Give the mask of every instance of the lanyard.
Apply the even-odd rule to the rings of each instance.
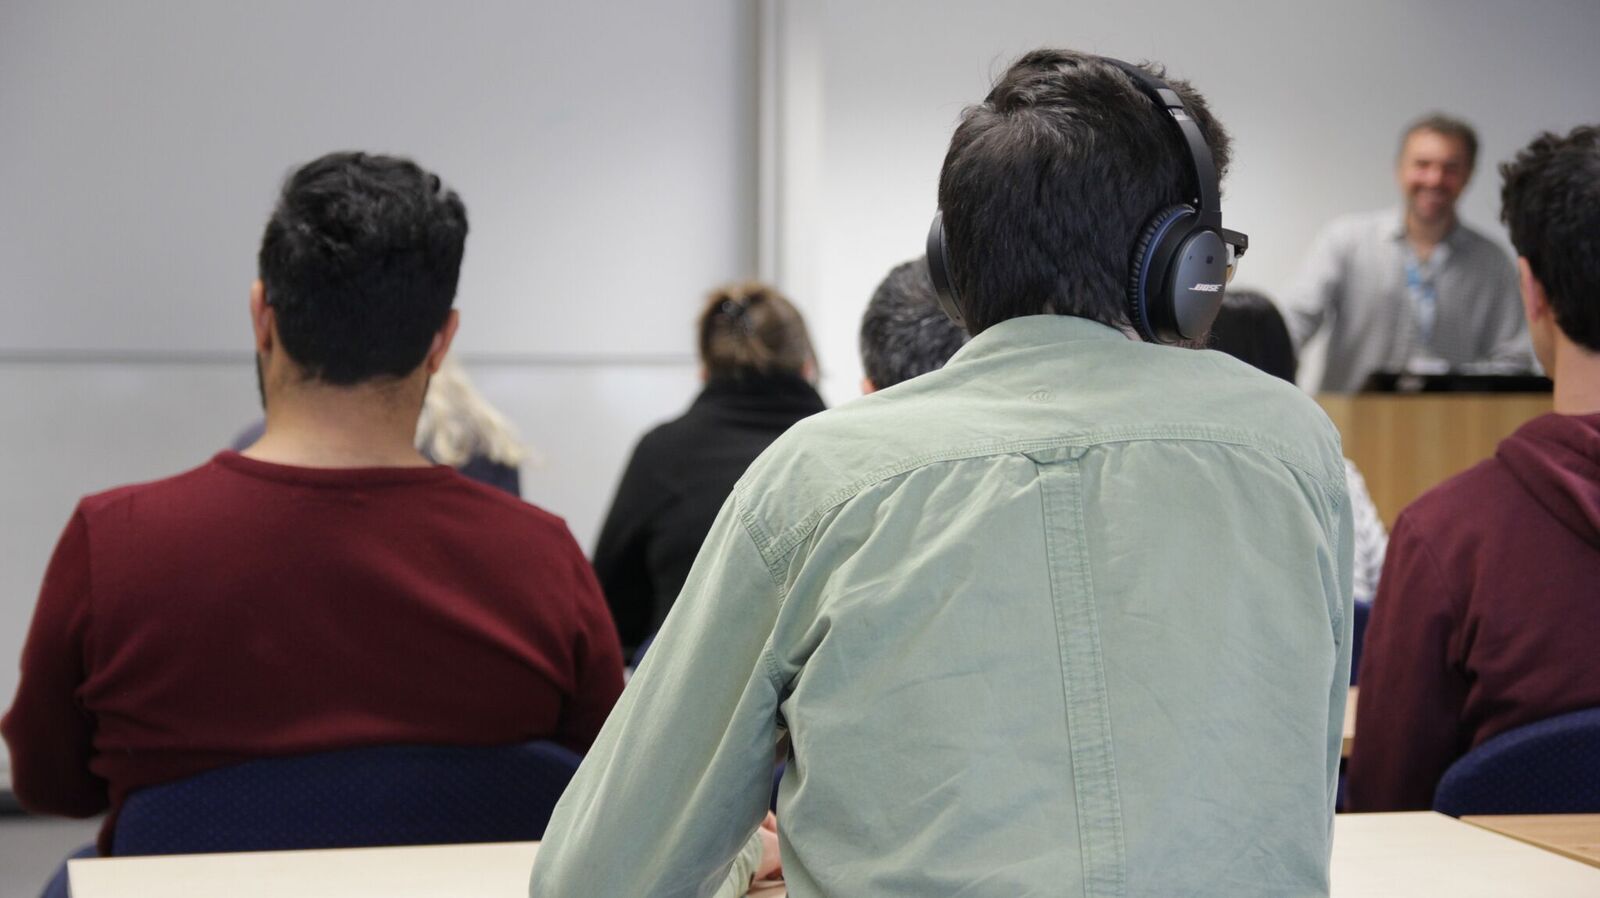
[[[1408,292],[1411,298],[1417,323],[1420,347],[1430,345],[1437,312],[1437,290],[1435,282],[1436,265],[1423,266],[1418,260],[1414,252],[1408,247],[1405,252],[1405,268]]]

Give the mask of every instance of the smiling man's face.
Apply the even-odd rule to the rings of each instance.
[[[1426,225],[1436,224],[1453,220],[1456,202],[1469,180],[1471,172],[1467,145],[1458,138],[1429,130],[1417,130],[1406,139],[1397,164],[1397,178],[1406,207],[1408,221]]]

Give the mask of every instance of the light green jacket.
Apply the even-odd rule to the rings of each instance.
[[[1300,391],[1222,354],[1147,345],[1084,319],[1044,316],[1008,320],[981,333],[943,369],[800,422],[755,462],[723,509],[668,620],[557,809],[533,873],[532,894],[553,898],[740,894],[756,854],[749,840],[769,801],[774,747],[786,733],[790,749],[778,809],[790,896],[1325,896],[1349,660],[1351,519],[1338,436],[1323,413]]]

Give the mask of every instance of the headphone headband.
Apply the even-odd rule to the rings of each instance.
[[[1195,208],[1199,215],[1198,226],[1215,229],[1221,227],[1220,193],[1217,172],[1210,148],[1193,117],[1189,113],[1180,97],[1170,86],[1141,67],[1110,57],[1097,57],[1102,61],[1122,70],[1134,81],[1135,85],[1175,122],[1188,148],[1188,154],[1198,193],[1195,198]]]

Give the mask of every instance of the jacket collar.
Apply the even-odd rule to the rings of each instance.
[[[1077,342],[1132,341],[1132,337],[1120,330],[1105,324],[1084,318],[1064,315],[1045,314],[1012,318],[990,326],[965,345],[950,359],[949,366],[991,357],[1015,351]]]

